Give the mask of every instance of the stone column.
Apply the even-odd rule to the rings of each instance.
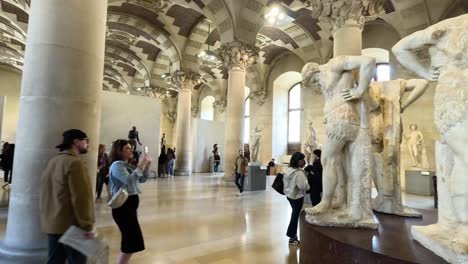
[[[343,25],[339,29],[334,30],[333,34],[334,42],[333,41],[334,47],[334,54],[333,52],[334,57],[342,55],[354,55],[358,56],[361,55],[362,45],[362,25],[354,22],[356,21],[352,21],[347,24]]]
[[[55,147],[62,141],[62,132],[75,127],[86,132],[90,139],[89,153],[83,157],[88,167],[90,177],[95,178],[100,115],[101,109],[101,94],[103,75],[107,1],[81,0],[60,1],[56,0],[32,1],[29,17],[29,25],[21,92],[19,119],[17,131],[13,181],[10,197],[6,234],[0,246],[0,254],[8,257],[29,259],[24,263],[43,263],[47,252],[46,236],[41,232],[39,214],[39,198],[41,173],[50,158],[59,152]]]
[[[225,134],[225,151],[224,156],[225,170],[225,174],[222,180],[228,185],[233,184],[234,177],[233,172],[235,167],[234,163],[240,149],[243,150],[244,119],[244,109],[246,68],[254,62],[259,50],[258,48],[251,44],[235,41],[229,43],[223,44],[218,51],[219,56],[224,64],[229,69],[227,103],[225,118],[225,123],[226,127]]]
[[[190,132],[191,110],[191,99],[193,87],[200,82],[200,75],[197,73],[189,71],[185,72],[183,71],[176,71],[171,78],[172,83],[177,86],[179,91],[177,109],[176,132],[176,153],[175,176],[189,176],[191,173],[191,158]]]

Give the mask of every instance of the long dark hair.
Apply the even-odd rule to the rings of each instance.
[[[115,141],[114,140],[109,156],[110,164],[111,164],[115,161],[122,160],[121,153],[125,145],[129,144],[131,143],[127,140],[123,139],[119,139]]]
[[[303,153],[299,152],[295,152],[291,157],[289,165],[289,167],[295,168],[299,168],[299,161],[305,159],[305,155]]]

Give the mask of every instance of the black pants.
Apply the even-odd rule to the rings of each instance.
[[[321,201],[320,190],[311,190],[310,195],[311,202],[313,206],[317,205]]]
[[[238,188],[240,193],[244,192],[243,191],[244,185],[244,180],[245,176],[244,175],[240,173],[236,173],[235,178],[235,183]]]
[[[104,180],[101,175],[97,174],[96,181],[96,197],[97,199],[101,198],[102,190],[103,188]]]
[[[5,184],[7,182],[11,184],[12,170],[12,169],[7,168],[3,168],[4,172],[4,180]]]
[[[145,249],[143,236],[138,220],[137,211],[139,204],[139,195],[129,195],[127,201],[120,207],[112,210],[112,215],[114,220],[118,226],[122,236],[121,245],[121,252],[126,253],[133,253],[141,251]]]
[[[47,264],[65,264],[65,261],[68,261],[69,264],[86,264],[88,259],[84,255],[72,248],[63,244],[58,242],[61,236],[62,235],[56,234],[48,234],[48,259]]]
[[[290,222],[288,226],[287,232],[287,236],[291,238],[296,238],[297,236],[297,232],[298,222],[301,210],[303,205],[304,199],[303,197],[295,200],[287,197],[288,200],[292,208],[292,210]]]

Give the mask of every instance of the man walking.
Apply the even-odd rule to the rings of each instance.
[[[72,264],[84,264],[88,261],[84,255],[70,247],[58,242],[59,239],[70,226],[74,225],[86,231],[86,238],[93,238],[96,234],[94,227],[95,222],[94,205],[94,193],[92,189],[92,185],[84,163],[79,157],[80,154],[86,154],[88,147],[88,140],[87,136],[83,131],[76,129],[71,129],[63,132],[63,142],[55,148],[60,148],[60,153],[51,159],[48,164],[42,175],[41,181],[40,202],[40,211],[42,231],[48,234],[48,242],[49,250],[47,263],[52,264],[64,264],[66,260]]]
[[[236,196],[242,196],[244,185],[244,180],[246,172],[246,168],[248,165],[248,160],[244,155],[243,151],[239,149],[239,155],[236,160],[235,163],[235,183],[238,188],[239,188],[239,192]]]

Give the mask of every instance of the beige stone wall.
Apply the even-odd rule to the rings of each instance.
[[[11,70],[8,68],[0,67],[0,95],[5,97],[3,108],[3,113],[1,131],[1,141],[15,142],[16,138],[16,131],[18,123],[19,107],[19,98],[21,83],[21,73],[16,71]]]

